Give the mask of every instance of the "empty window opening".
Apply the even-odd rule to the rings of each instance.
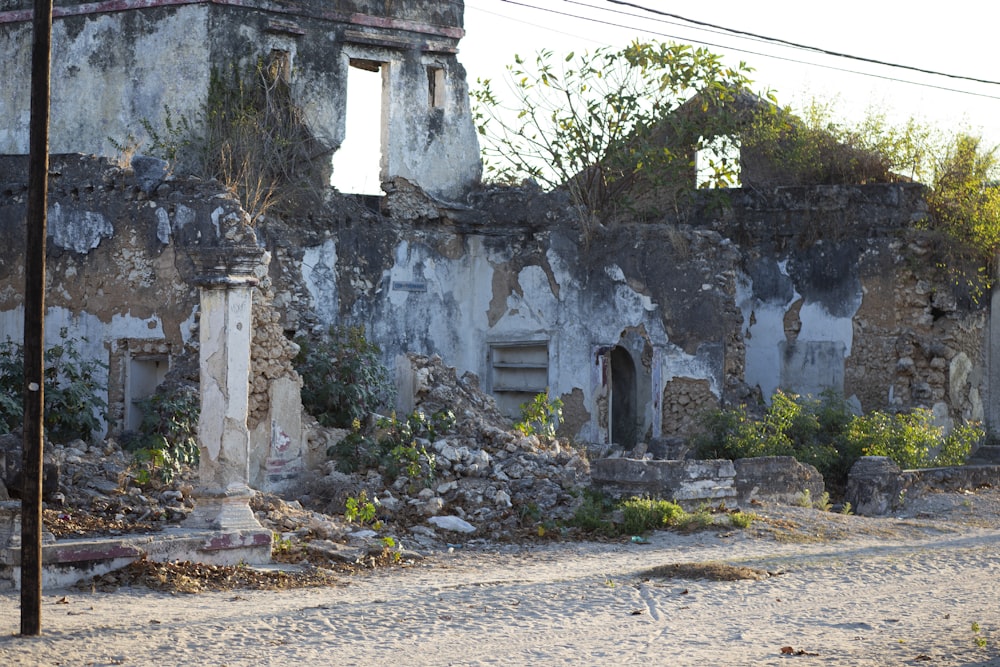
[[[152,395],[165,378],[169,367],[169,358],[164,355],[133,357],[128,362],[125,402],[126,410],[126,418],[125,429],[134,431],[139,429],[143,418],[142,401]]]
[[[428,90],[428,106],[431,108],[443,108],[445,104],[445,72],[444,68],[437,66],[427,66]]]
[[[612,442],[627,449],[632,449],[636,446],[638,426],[637,419],[637,382],[635,365],[629,352],[621,346],[615,346],[610,353],[611,399],[610,429]]]
[[[733,137],[721,135],[708,140],[701,149],[695,153],[696,185],[700,188],[715,188],[740,187],[740,171],[741,163],[739,142]]]
[[[346,92],[346,108],[345,139],[333,156],[331,185],[344,193],[383,196],[381,187],[384,144],[386,133],[384,111],[384,79],[387,68],[384,63],[368,60],[350,59]]]
[[[502,413],[511,418],[520,418],[520,405],[531,401],[536,395],[547,392],[549,363],[548,345],[547,341],[495,344],[490,347],[491,387],[493,394]]]

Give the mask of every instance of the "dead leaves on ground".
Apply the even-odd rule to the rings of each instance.
[[[122,586],[144,586],[152,590],[180,593],[197,593],[207,591],[223,591],[241,589],[273,590],[334,585],[337,581],[331,571],[319,568],[306,568],[298,571],[264,570],[244,565],[226,566],[187,562],[160,563],[142,559],[124,568],[95,578],[82,586],[102,591],[113,591]]]
[[[683,579],[701,579],[713,581],[763,580],[780,573],[775,573],[743,566],[737,566],[716,562],[706,562],[704,563],[679,563],[657,566],[641,573],[644,576],[649,577]]]

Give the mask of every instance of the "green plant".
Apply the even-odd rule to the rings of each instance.
[[[830,500],[830,494],[825,491],[821,494],[820,498],[814,501],[813,506],[816,509],[823,511],[830,511],[832,504]]]
[[[78,341],[86,342],[85,338],[71,339],[67,328],[60,328],[60,342],[44,349],[44,424],[47,436],[55,442],[67,442],[76,438],[89,439],[102,430],[106,414],[107,403],[100,395],[106,391],[104,383],[107,365],[84,357],[78,346]],[[0,344],[0,431],[7,432],[17,427],[23,421],[24,362],[23,347],[9,339]]]
[[[197,465],[199,460],[197,430],[200,411],[200,397],[197,388],[184,384],[168,384],[158,388],[155,393],[140,402],[143,416],[138,433],[123,442],[124,448],[132,452],[141,466],[136,479],[141,484],[149,483],[154,474],[164,483],[169,483],[183,470]]]
[[[281,533],[274,532],[272,538],[272,553],[279,554],[285,554],[292,550],[292,543],[290,538],[282,537]]]
[[[572,519],[568,524],[585,532],[608,536],[615,534],[615,527],[609,518],[615,504],[605,495],[593,490],[586,489]]]
[[[730,524],[734,527],[745,529],[749,527],[752,523],[760,518],[756,513],[748,512],[736,511],[730,513],[728,516]]]
[[[734,127],[736,101],[749,82],[745,63],[731,69],[707,49],[677,44],[634,42],[620,51],[604,48],[579,55],[570,52],[560,63],[548,49],[538,52],[532,64],[518,56],[508,69],[513,108],[505,106],[489,80],[480,80],[472,93],[474,118],[482,140],[487,173],[506,183],[531,178],[548,188],[565,187],[584,215],[608,216],[619,204],[630,208],[646,193],[674,186],[682,190],[694,190],[692,167],[695,151],[719,147],[720,153],[711,164],[713,182],[725,185],[735,179],[735,164],[726,158],[726,142]]]
[[[853,509],[851,503],[845,501],[842,506],[840,513],[844,515],[853,515]]]
[[[295,367],[303,379],[302,397],[303,405],[322,425],[334,427],[348,427],[356,420],[365,420],[369,413],[389,403],[394,396],[394,387],[388,370],[381,361],[381,348],[366,339],[364,327],[333,326],[327,337],[315,342],[299,340],[300,350],[295,360]]]
[[[890,456],[903,468],[958,465],[965,461],[972,447],[984,434],[978,423],[958,426],[947,436],[933,424],[933,416],[928,410],[916,409],[910,413],[892,415],[876,412],[856,417],[842,397],[826,391],[818,398],[797,396],[778,391],[772,398],[771,404],[759,418],[752,417],[745,405],[730,409],[709,411],[701,416],[702,431],[692,439],[694,453],[700,458],[740,458],[766,456],[793,456],[800,461],[814,465],[823,476],[827,487],[836,492],[844,490],[851,465],[862,455]]]
[[[547,392],[537,394],[532,401],[520,405],[521,418],[513,428],[524,435],[536,435],[550,438],[555,436],[562,414],[563,402],[560,398],[549,399]]]
[[[891,415],[879,412],[857,417],[850,424],[847,435],[848,439],[860,445],[863,455],[891,457],[896,464],[905,469],[922,468],[944,465],[958,465],[966,459],[974,443],[983,437],[983,431],[978,425],[968,424],[955,429],[950,435],[944,436],[941,428],[934,425],[933,415],[929,410],[918,408],[909,413]]]
[[[446,434],[454,427],[455,417],[452,411],[446,409],[435,412],[429,419],[419,409],[399,420],[394,413],[377,419],[373,428],[363,428],[359,419],[353,420],[351,433],[329,448],[327,454],[338,460],[338,465],[347,472],[353,472],[364,468],[383,467],[387,476],[394,479],[402,475],[409,477],[412,482],[430,484],[436,476],[437,463],[435,454],[423,444]]]
[[[349,496],[345,502],[345,520],[351,523],[357,522],[361,525],[371,525],[377,530],[381,525],[377,520],[376,500],[369,500],[366,490],[361,490],[357,496]]]
[[[678,524],[685,516],[686,512],[677,504],[669,501],[656,499],[635,497],[623,501],[620,505],[623,515],[622,528],[625,534],[637,534]]]
[[[813,507],[813,502],[811,497],[811,493],[809,489],[804,489],[798,496],[795,504],[800,507],[807,508]]]

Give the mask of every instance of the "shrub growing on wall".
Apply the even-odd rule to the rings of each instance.
[[[733,108],[749,82],[747,65],[729,67],[707,49],[678,44],[638,41],[618,50],[604,48],[558,58],[549,50],[540,51],[532,61],[518,56],[508,70],[509,104],[489,80],[480,80],[472,93],[474,119],[483,142],[486,171],[499,181],[514,182],[531,177],[547,188],[567,187],[576,205],[589,214],[607,216],[615,205],[632,205],[637,185],[658,186],[676,183],[680,175],[691,174],[695,150],[716,149],[720,156],[709,165],[714,183],[723,184],[735,181],[736,164],[722,157],[728,147],[713,142],[732,134]],[[695,104],[697,113],[678,113],[695,96]],[[693,190],[694,182],[685,180],[684,190]]]
[[[302,399],[304,407],[324,426],[349,428],[355,420],[363,420],[373,411],[390,403],[394,397],[394,386],[388,370],[381,361],[381,348],[366,339],[364,327],[332,326],[327,337],[314,342],[299,340],[300,351],[294,362],[298,373],[303,377]]]

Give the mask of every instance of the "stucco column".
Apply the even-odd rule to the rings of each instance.
[[[253,271],[260,263],[263,251],[254,246],[202,249],[192,256],[198,271],[196,281],[200,294],[200,396],[201,410],[198,428],[198,440],[200,457],[198,486],[195,491],[196,507],[184,525],[191,527],[230,530],[258,530],[262,528],[250,509],[248,501],[252,494],[249,484],[249,431],[247,426],[253,289],[257,282]]]

